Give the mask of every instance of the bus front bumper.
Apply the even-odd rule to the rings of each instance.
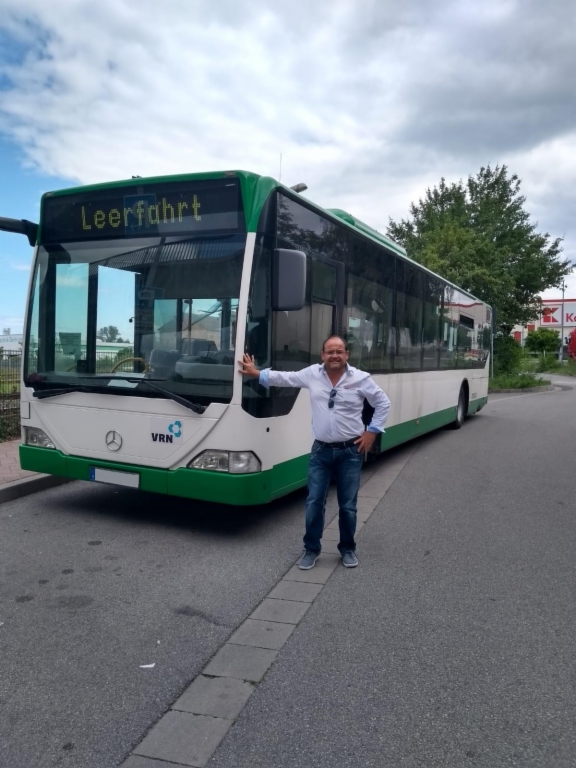
[[[185,468],[170,470],[153,468],[136,465],[97,460],[65,454],[55,449],[21,445],[19,449],[21,466],[24,470],[61,476],[76,480],[91,481],[92,470],[96,468],[125,473],[136,473],[139,478],[139,490],[219,503],[241,506],[264,504],[306,484],[308,455],[297,458],[266,471],[248,474],[232,474]]]

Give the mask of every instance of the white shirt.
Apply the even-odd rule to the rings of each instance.
[[[376,433],[382,432],[391,406],[389,398],[367,373],[348,365],[340,380],[333,387],[323,364],[315,364],[296,372],[285,372],[265,369],[260,372],[259,381],[264,387],[283,386],[309,389],[312,409],[312,428],[315,439],[329,443],[346,441],[360,436],[365,428],[361,418],[365,398],[375,410],[368,431]],[[333,408],[329,408],[330,392],[335,391]]]

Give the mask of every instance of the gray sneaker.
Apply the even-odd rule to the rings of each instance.
[[[320,553],[317,553],[310,550],[304,550],[304,551],[298,562],[298,567],[303,570],[307,570],[313,568],[318,558]]]
[[[348,568],[352,568],[357,567],[359,562],[354,551],[350,550],[342,552],[342,562],[344,566]]]

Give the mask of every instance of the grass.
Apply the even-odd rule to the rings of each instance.
[[[550,385],[550,381],[534,374],[530,372],[520,372],[511,374],[502,374],[494,377],[489,380],[489,391],[500,389],[525,389],[535,387]]]
[[[19,378],[11,379],[13,378],[5,379],[0,377],[0,394],[7,394],[18,393],[20,388],[20,382]]]
[[[522,361],[522,371],[529,371],[539,373],[551,373],[568,376],[576,377],[576,361],[571,358],[565,358],[564,362],[560,363],[554,355],[542,356],[530,356],[526,355]]]

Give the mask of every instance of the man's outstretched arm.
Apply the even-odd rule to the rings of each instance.
[[[268,368],[261,371],[256,367],[253,356],[244,352],[243,359],[238,361],[240,368],[240,372],[249,377],[258,378],[261,385],[267,388],[271,386],[280,386],[302,388],[308,388],[309,384],[309,374],[310,368],[306,368],[300,371],[290,372],[278,371],[274,371]]]

